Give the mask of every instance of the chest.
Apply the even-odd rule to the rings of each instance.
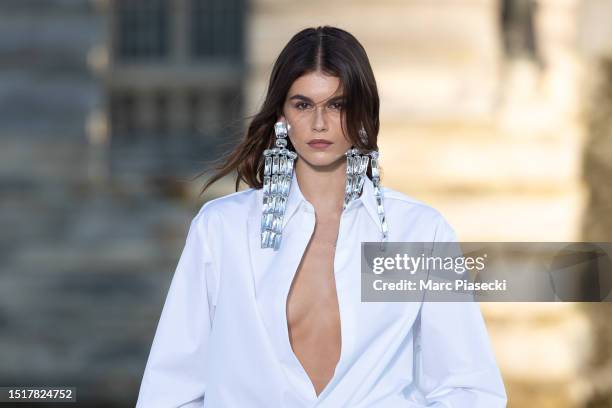
[[[334,261],[336,250],[335,243],[338,235],[339,219],[317,221],[313,233],[300,262],[291,285],[287,301],[287,311],[288,323],[290,327],[303,323],[309,315],[335,316],[337,312],[337,296],[334,272]]]

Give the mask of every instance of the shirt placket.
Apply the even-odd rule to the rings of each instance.
[[[276,300],[276,308],[278,315],[277,321],[284,326],[278,330],[283,333],[280,350],[281,362],[290,383],[299,392],[299,397],[291,396],[286,396],[292,400],[292,405],[289,405],[289,400],[287,406],[295,406],[296,402],[302,401],[304,407],[313,407],[317,400],[317,397],[310,379],[293,351],[289,338],[288,325],[286,311],[286,303],[290,288],[304,253],[314,231],[315,225],[315,213],[312,205],[303,201],[298,210],[299,214],[292,220],[295,224],[300,233],[293,237],[298,239],[291,246],[297,250],[292,258],[295,261],[290,265],[286,265],[288,269],[284,275],[282,290],[278,290],[278,297]]]
[[[350,299],[353,294],[346,292],[352,289],[349,274],[352,269],[351,265],[354,258],[358,259],[359,254],[352,254],[351,250],[354,246],[355,236],[351,235],[350,231],[354,225],[356,214],[360,208],[352,208],[360,206],[358,202],[351,202],[343,212],[340,219],[337,244],[334,259],[334,276],[337,294],[340,318],[341,332],[341,350],[339,359],[333,376],[325,388],[317,398],[314,407],[327,407],[327,398],[334,390],[341,378],[343,367],[353,345],[352,338],[349,333],[353,332],[354,320],[350,306]]]

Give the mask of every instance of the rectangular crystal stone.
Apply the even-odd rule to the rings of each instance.
[[[359,156],[356,156],[353,162],[353,172],[354,174],[358,174],[359,173],[360,165],[360,160]]]
[[[280,234],[281,230],[281,218],[277,216],[277,217],[274,218],[272,228],[273,231]]]
[[[372,176],[373,178],[377,178],[379,177],[378,160],[373,158],[371,163],[372,171]]]
[[[346,172],[347,176],[353,174],[353,157],[351,156],[347,156],[347,167]]]
[[[274,155],[273,157],[272,168],[272,174],[278,174],[279,172],[279,157],[278,155]]]
[[[353,176],[347,176],[346,184],[345,189],[345,194],[349,194],[350,195],[352,193],[354,184],[355,177]]]
[[[272,227],[274,216],[273,212],[268,214],[266,214],[264,218],[265,219],[264,228],[267,229],[271,229]]]
[[[265,214],[269,212],[269,205],[270,197],[266,195],[264,195],[263,200],[263,214]]]
[[[279,234],[275,234],[273,238],[273,247],[274,249],[278,249],[280,247],[281,235]]]
[[[359,171],[359,173],[362,174],[366,172],[369,160],[369,156],[364,156],[366,155],[362,156]]]
[[[268,195],[270,194],[271,178],[270,176],[264,176],[263,191],[264,195]]]
[[[281,138],[286,137],[287,133],[286,133],[284,124],[280,123],[276,123],[275,126],[275,136]]]
[[[269,242],[270,232],[271,231],[265,230],[262,233],[262,238],[261,236],[262,244],[262,248],[264,248],[269,247],[268,242]]]
[[[271,156],[266,156],[264,162],[264,175],[269,175],[271,174],[272,158]]]
[[[347,179],[346,183],[345,192],[346,195],[350,195],[352,191],[353,180],[353,176],[351,176],[347,175]]]
[[[365,176],[359,176],[359,179],[358,184],[356,189],[358,192],[362,192],[361,191],[365,182]]]
[[[280,200],[280,211],[283,215],[286,209],[287,198],[285,197],[281,197]]]

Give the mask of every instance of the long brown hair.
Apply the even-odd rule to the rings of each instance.
[[[250,187],[258,189],[263,186],[263,164],[262,155],[264,150],[273,147],[274,137],[274,124],[282,114],[283,106],[288,92],[294,81],[303,75],[313,71],[320,71],[339,78],[344,91],[344,104],[342,112],[345,116],[347,129],[343,129],[345,134],[355,147],[365,150],[378,150],[377,139],[379,128],[379,98],[375,79],[365,49],[352,34],[339,28],[328,26],[322,26],[315,28],[307,28],[295,34],[283,49],[274,64],[269,81],[266,98],[258,113],[253,116],[245,136],[231,151],[219,159],[217,165],[212,168],[215,172],[202,189],[201,194],[211,185],[234,170],[237,172],[235,186],[237,192],[242,180]],[[367,144],[362,142],[358,132],[362,125],[368,136]],[[288,148],[293,150],[290,140],[288,140]],[[371,177],[371,171],[368,167],[368,177]]]

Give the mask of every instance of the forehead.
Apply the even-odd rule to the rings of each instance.
[[[322,100],[334,96],[341,95],[343,91],[340,78],[336,76],[332,76],[319,71],[314,71],[303,75],[295,80],[289,90],[288,97],[290,97],[295,94],[300,94],[310,98],[316,101]]]

